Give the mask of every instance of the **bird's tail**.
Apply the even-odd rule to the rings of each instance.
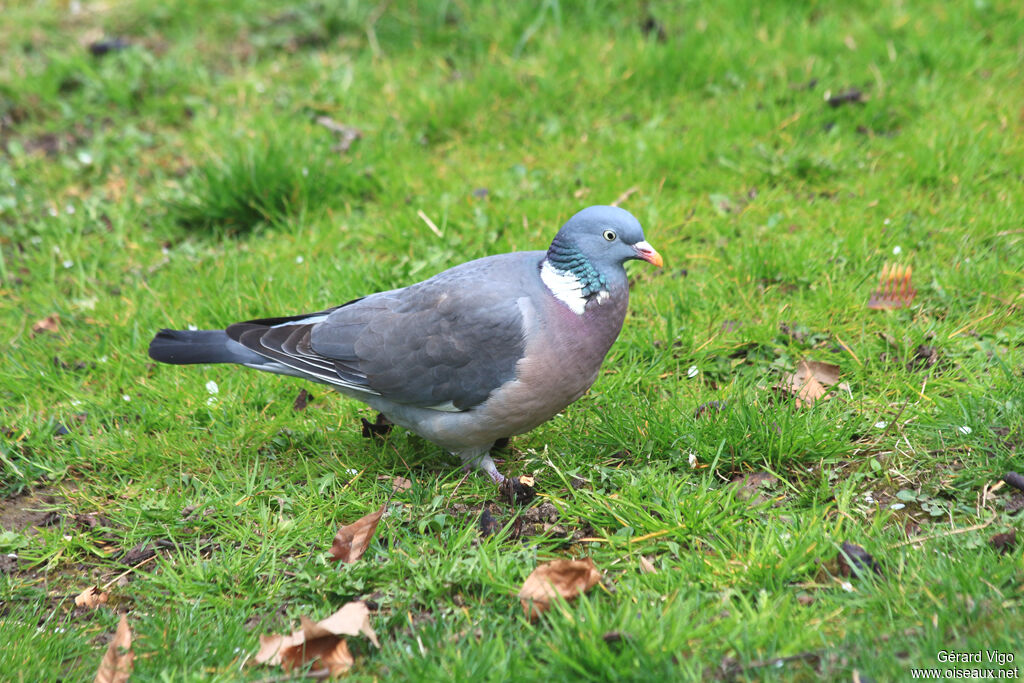
[[[150,343],[148,352],[151,358],[162,363],[183,365],[187,364],[228,363],[259,365],[267,363],[266,358],[246,348],[229,338],[224,330],[175,330],[163,329],[158,332]]]

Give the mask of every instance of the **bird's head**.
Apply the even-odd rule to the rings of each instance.
[[[645,239],[640,223],[632,214],[621,208],[609,206],[591,206],[575,214],[560,230],[553,241],[548,253],[549,258],[558,267],[568,264],[579,255],[602,273],[608,266],[621,265],[628,260],[637,259],[646,261],[660,267],[664,264],[662,257]]]

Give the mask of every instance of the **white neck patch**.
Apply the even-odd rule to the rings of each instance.
[[[572,272],[562,271],[553,266],[547,258],[543,260],[540,274],[542,280],[554,296],[571,310],[578,315],[583,315],[587,300],[582,294],[583,284]]]

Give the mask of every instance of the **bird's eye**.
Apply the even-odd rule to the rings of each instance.
[[[614,241],[616,238],[616,233],[611,230],[605,230],[603,233],[603,237],[608,241]]]

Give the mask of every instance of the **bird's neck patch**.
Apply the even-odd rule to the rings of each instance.
[[[606,289],[606,281],[580,252],[573,248],[563,246],[555,242],[551,246],[541,266],[541,279],[556,298],[578,315],[583,315],[588,298],[594,296],[601,305],[610,296]]]

